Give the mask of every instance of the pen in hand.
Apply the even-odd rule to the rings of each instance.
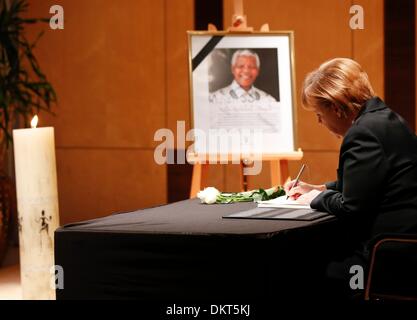
[[[292,188],[287,191],[289,191],[297,185],[301,176],[301,175],[305,168],[305,164],[303,164],[296,178],[294,184],[290,187]],[[290,195],[287,195],[286,200],[288,200],[289,196]]]

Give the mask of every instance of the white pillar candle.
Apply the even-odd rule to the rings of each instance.
[[[23,299],[55,299],[54,281],[54,232],[59,225],[59,216],[54,137],[54,129],[50,127],[37,128],[35,123],[34,128],[13,130],[16,184],[18,211],[20,256],[21,280]]]

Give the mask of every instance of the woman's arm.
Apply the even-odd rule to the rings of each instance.
[[[328,212],[335,215],[344,215],[371,210],[378,205],[382,188],[388,171],[388,164],[382,147],[378,139],[366,128],[356,127],[351,128],[343,143],[341,151],[341,162],[340,167],[343,168],[342,176],[343,184],[342,192],[335,190],[326,190],[317,195],[310,204],[312,208]]]
[[[321,191],[323,191],[327,189],[332,190],[336,190],[337,182],[338,181],[331,181],[333,182],[328,182],[324,184],[325,188],[325,189]]]

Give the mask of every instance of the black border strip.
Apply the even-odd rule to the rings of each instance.
[[[415,45],[415,0],[384,0],[384,57],[385,99],[386,103],[403,117],[408,123],[411,128],[415,131],[416,105],[416,77],[415,68],[416,64]]]
[[[194,71],[207,56],[215,47],[221,40],[224,36],[213,36],[194,58],[192,60],[192,71]]]

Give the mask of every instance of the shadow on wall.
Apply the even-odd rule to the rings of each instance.
[[[189,198],[192,176],[193,166],[187,163],[183,164],[178,164],[167,164],[167,180],[168,186],[167,190],[168,194],[168,203],[184,200]],[[174,150],[175,158],[177,154],[177,150]]]

